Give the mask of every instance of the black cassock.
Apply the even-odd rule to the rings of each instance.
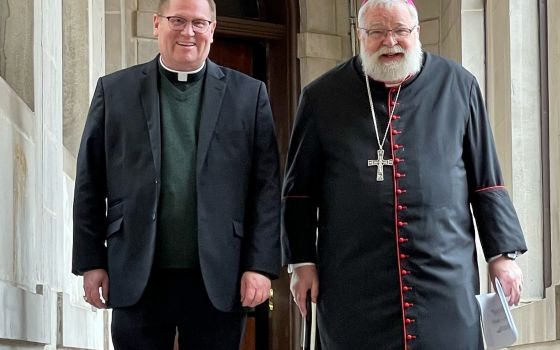
[[[360,59],[356,57],[328,72],[303,90],[290,144],[284,188],[284,242],[289,263],[316,262],[319,274],[318,324],[323,350],[394,349],[483,349],[478,308],[475,299],[479,285],[472,209],[486,258],[512,251],[526,251],[526,244],[512,203],[504,187],[493,140],[481,93],[474,76],[455,63],[435,55],[425,54],[422,70],[402,85],[384,146],[385,159],[393,159],[394,166],[383,166],[384,182],[376,181],[376,166],[368,166],[368,161],[377,159],[377,143]],[[394,104],[398,88],[369,80],[381,139],[388,122],[388,108]]]

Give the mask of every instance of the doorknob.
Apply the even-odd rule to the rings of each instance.
[[[268,304],[269,310],[271,313],[274,309],[274,302],[273,298],[274,296],[274,292],[272,288],[269,291],[269,297]]]

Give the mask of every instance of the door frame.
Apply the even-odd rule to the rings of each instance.
[[[300,22],[299,11],[299,0],[260,0],[265,12],[273,17],[273,22],[218,16],[215,36],[221,39],[233,38],[254,41],[262,41],[266,47],[267,65],[266,84],[270,98],[277,134],[280,156],[282,175],[288,150],[289,140],[301,89],[299,65],[297,54],[297,37]],[[268,350],[299,350],[299,333],[300,315],[291,297],[289,287],[290,277],[284,267],[279,279],[272,281],[273,295],[268,303],[269,310],[268,317]]]

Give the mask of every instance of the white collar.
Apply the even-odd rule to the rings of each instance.
[[[201,71],[205,66],[205,60],[203,63],[198,69],[191,71],[178,71],[167,67],[163,62],[161,55],[160,56],[160,63],[165,70],[175,73],[177,73],[177,77],[179,81],[183,81],[184,82],[188,80],[188,75],[191,74],[195,74]]]

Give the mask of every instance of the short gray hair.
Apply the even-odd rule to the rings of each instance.
[[[358,26],[363,27],[365,23],[364,22],[365,13],[370,9],[376,7],[381,7],[388,8],[392,7],[397,4],[404,4],[406,5],[413,20],[417,24],[419,23],[418,18],[418,13],[415,7],[410,3],[406,0],[367,0],[361,7],[358,14]]]
[[[211,17],[212,21],[215,21],[216,19],[216,5],[214,0],[207,0],[208,3],[210,7],[211,13]],[[170,0],[159,0],[158,9],[158,13],[161,14],[169,1]]]

